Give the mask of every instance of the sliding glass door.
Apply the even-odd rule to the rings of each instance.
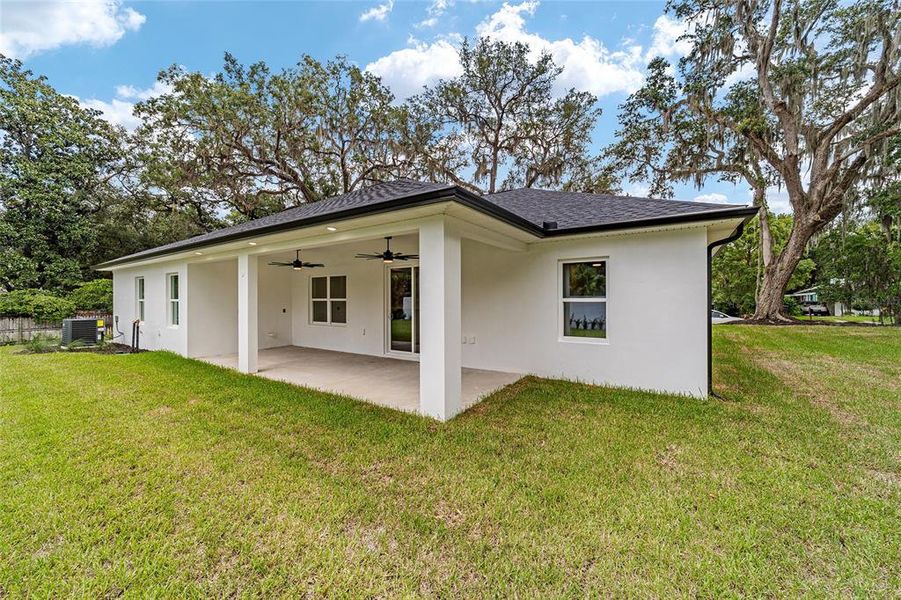
[[[419,353],[419,266],[406,266],[404,267],[392,267],[388,269],[388,350],[394,352],[401,352],[413,354]]]

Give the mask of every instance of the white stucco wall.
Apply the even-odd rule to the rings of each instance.
[[[527,252],[508,251],[464,238],[462,245],[462,336],[463,364],[467,367],[527,373],[599,383],[706,395],[706,231],[697,229],[613,236],[532,244]],[[292,275],[293,345],[375,355],[384,355],[386,318],[385,275],[384,265],[352,258],[357,251],[371,251],[372,242],[307,251],[303,258],[327,264],[327,268]],[[608,313],[607,338],[605,342],[561,340],[559,325],[561,260],[604,257],[608,262]],[[346,326],[313,325],[309,321],[309,277],[317,275],[346,275],[348,279],[348,322]],[[405,239],[397,248],[416,253],[415,240]]]
[[[303,257],[306,261],[324,263],[326,267],[291,274],[293,327],[293,345],[373,355],[383,355],[385,348],[385,333],[387,317],[386,294],[386,269],[381,261],[370,261],[353,258],[356,253],[372,253],[384,249],[384,239],[305,251]],[[309,288],[311,276],[347,275],[347,325],[331,325],[311,324],[309,314],[310,292]],[[416,237],[404,236],[392,240],[392,250],[408,253],[417,253]]]
[[[260,349],[290,345],[292,344],[292,306],[291,289],[293,270],[285,268],[267,265],[268,260],[261,259],[258,266],[258,333]]]
[[[702,395],[706,395],[706,229],[700,228],[541,242],[528,245],[525,252],[507,251],[462,237],[462,360],[465,367],[517,372],[606,384]],[[287,344],[383,356],[387,313],[385,266],[379,261],[355,260],[354,253],[380,250],[383,240],[370,241],[305,250],[303,260],[325,263],[327,268],[299,271],[265,265],[272,257],[261,256],[259,271],[259,331],[260,349]],[[142,347],[163,348],[194,356],[235,352],[236,330],[236,260],[187,268],[181,263],[115,271],[114,310],[120,317],[120,328],[128,335],[134,312],[134,276],[145,276],[147,302]],[[608,271],[607,338],[604,342],[562,340],[560,334],[560,260],[606,258]],[[309,277],[323,275],[347,275],[347,325],[313,325],[309,319]],[[180,272],[187,296],[182,299],[182,323],[177,329],[165,325],[165,273]],[[417,253],[418,236],[409,234],[393,241],[393,249]]]
[[[464,366],[581,380],[594,383],[706,395],[706,234],[704,228],[533,244],[527,253],[509,252],[468,240],[463,241],[463,337],[476,342],[463,344]],[[560,337],[560,260],[603,258],[607,259],[607,338],[605,342],[564,340]]]
[[[232,259],[210,263],[197,263],[188,265],[189,286],[187,290],[190,299],[187,318],[188,335],[187,340],[188,356],[192,357],[213,356],[237,353],[237,261]]]
[[[115,340],[131,344],[131,323],[136,317],[135,278],[142,275],[145,280],[145,319],[141,327],[140,347],[153,350],[164,349],[173,351],[183,355],[187,355],[187,328],[188,300],[185,293],[188,284],[187,265],[183,262],[172,262],[143,267],[118,270],[113,273],[114,291],[114,317],[119,316],[119,329],[125,334]],[[166,297],[167,289],[165,276],[170,273],[178,273],[181,290],[181,297],[179,305],[180,317],[178,326],[168,326]]]

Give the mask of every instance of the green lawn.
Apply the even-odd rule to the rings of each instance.
[[[846,315],[842,316],[834,316],[812,317],[816,320],[833,321],[859,323],[871,323],[880,324],[879,317],[860,315]],[[893,319],[889,316],[884,317],[884,324],[891,324]],[[808,317],[798,317],[799,319],[804,320],[808,319]]]
[[[574,337],[579,337],[602,338],[606,338],[606,330],[599,330],[577,329],[573,328],[567,335]]]
[[[391,339],[395,341],[403,341],[410,342],[412,339],[412,320],[398,319],[393,319],[390,321],[391,329]]]
[[[0,349],[0,596],[225,596],[370,595],[393,596],[825,596],[897,597],[901,588],[901,330],[892,328],[731,326],[715,328],[716,381],[723,399],[698,400],[527,378],[446,424],[231,372],[163,353],[117,356],[82,354],[17,355],[11,348]]]

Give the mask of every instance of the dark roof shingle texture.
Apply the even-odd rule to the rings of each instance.
[[[485,199],[541,227],[544,222],[556,222],[558,230],[573,229],[637,221],[718,210],[728,209],[729,205],[611,195],[552,191],[532,188],[523,188],[487,195]]]
[[[286,209],[277,213],[168,244],[150,249],[127,256],[128,260],[140,258],[145,255],[156,255],[169,250],[175,251],[183,247],[192,247],[239,235],[294,222],[301,223],[305,220],[350,209],[372,206],[415,195],[447,189],[453,189],[453,185],[419,182],[408,180],[399,180],[374,185],[312,203]]]
[[[503,219],[518,221],[521,227],[531,224],[540,234],[545,222],[557,222],[555,234],[565,234],[567,230],[573,230],[683,216],[714,211],[742,210],[741,206],[607,195],[563,192],[526,188],[480,196],[465,191],[451,184],[431,183],[402,179],[396,181],[377,184],[317,202],[287,209],[278,213],[130,255],[104,264],[110,265],[212,244],[294,225],[301,227],[333,214],[337,218],[347,215],[347,211],[359,211],[354,214],[390,209],[395,202],[409,199],[412,203],[419,197],[449,196],[456,195],[460,199],[466,199],[469,205]]]

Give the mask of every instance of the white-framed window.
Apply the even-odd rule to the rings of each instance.
[[[179,321],[180,286],[179,285],[179,274],[175,273],[171,273],[166,275],[167,283],[167,321],[170,326],[179,326]]]
[[[145,319],[145,284],[144,277],[135,277],[135,312],[136,318],[143,322]]]
[[[330,276],[315,276],[310,278],[310,319],[312,324],[320,324],[343,325],[347,323],[347,277],[343,275],[334,275]]]
[[[561,262],[562,287],[560,301],[561,337],[565,339],[576,339],[580,341],[601,341],[607,339],[607,260],[602,258]]]

